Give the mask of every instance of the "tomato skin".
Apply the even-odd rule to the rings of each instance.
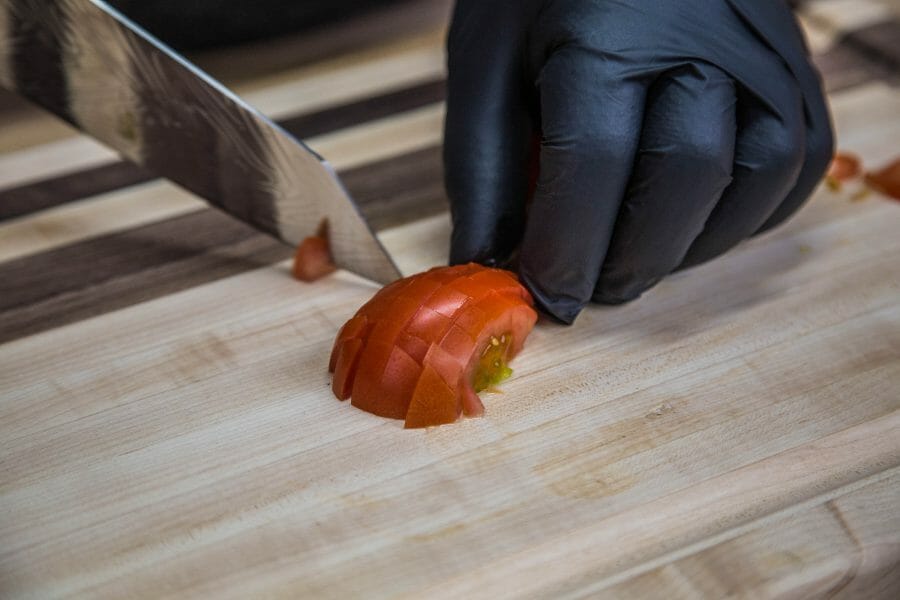
[[[456,393],[430,365],[426,365],[414,391],[405,419],[405,428],[418,428],[452,423],[457,420],[461,411],[461,401]]]
[[[350,339],[363,336],[363,332],[368,325],[368,321],[366,317],[362,315],[356,315],[347,322],[339,331],[337,338],[332,351],[329,363],[329,371],[333,373],[335,370],[341,343]]]
[[[336,397],[341,400],[345,400],[350,397],[352,389],[352,384],[354,379],[360,353],[363,346],[363,341],[357,337],[341,342],[340,346],[336,346],[337,351],[333,353],[336,357],[332,389]]]
[[[509,374],[506,362],[520,351],[537,318],[531,296],[511,272],[471,264],[437,268],[395,282],[376,293],[338,333],[329,367],[334,372],[333,391],[339,399],[350,397],[352,405],[380,416],[403,419],[407,428],[424,427],[454,422],[462,415],[479,417],[484,411],[483,404],[471,385],[477,374],[480,381],[498,381],[497,374]]]

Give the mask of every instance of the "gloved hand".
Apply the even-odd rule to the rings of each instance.
[[[518,251],[518,272],[542,308],[559,320],[570,324],[587,302],[618,303],[634,299],[670,272],[714,258],[744,239],[780,223],[797,210],[821,178],[832,155],[832,131],[818,76],[809,62],[799,29],[785,1],[777,0],[458,0],[448,40],[449,74],[444,159],[453,223],[450,261],[504,264]],[[531,205],[526,209],[532,137],[540,135],[539,174]]]

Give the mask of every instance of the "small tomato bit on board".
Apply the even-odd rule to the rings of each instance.
[[[335,271],[337,267],[334,263],[329,246],[327,221],[323,220],[318,229],[317,233],[304,239],[299,245],[295,254],[292,267],[292,273],[295,278],[304,282],[313,282]]]
[[[436,268],[395,282],[378,291],[341,329],[334,344],[329,367],[333,374],[332,389],[338,399],[350,399],[353,406],[380,416],[405,420],[406,428],[418,428],[455,422],[461,415],[480,416],[485,409],[476,392],[491,388],[511,375],[508,363],[518,354],[537,319],[532,298],[512,272],[471,264]]]
[[[866,184],[877,191],[900,201],[900,158],[896,158],[891,162],[875,172],[866,173],[865,178]]]
[[[825,180],[828,187],[834,191],[840,190],[842,182],[858,177],[862,174],[862,168],[860,158],[853,153],[845,152],[839,152],[834,155],[826,173]]]

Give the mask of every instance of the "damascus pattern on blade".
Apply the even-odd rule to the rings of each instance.
[[[323,219],[328,219],[332,252],[338,265],[376,281],[387,282],[399,277],[398,271],[333,172],[320,157],[218,83],[163,46],[99,0],[64,0],[49,3],[38,0],[0,0],[6,21],[2,44],[8,57],[6,67],[0,66],[0,82],[11,82],[17,91],[121,153],[124,157],[183,186],[223,210],[265,232],[294,245],[315,232]]]

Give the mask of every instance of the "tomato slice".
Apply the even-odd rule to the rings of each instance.
[[[341,343],[357,337],[362,337],[363,332],[368,325],[368,321],[365,316],[357,314],[348,321],[339,331],[336,341],[333,347],[329,363],[329,372],[335,372],[338,356],[338,352],[341,347]]]
[[[508,364],[521,349],[537,318],[531,296],[511,272],[471,264],[436,268],[395,282],[376,293],[340,331],[335,342],[330,367],[334,371],[333,390],[338,399],[351,398],[352,405],[381,416],[405,420],[406,428],[424,427],[454,422],[462,415],[479,416],[485,411],[477,392],[494,386],[511,373]]]
[[[341,400],[345,400],[350,397],[352,389],[352,384],[354,379],[359,357],[363,346],[362,340],[358,338],[354,338],[341,342],[338,351],[332,354],[336,354],[334,374],[332,384],[332,389],[336,397]]]
[[[452,423],[459,419],[461,398],[430,365],[425,365],[411,399],[405,419],[405,428],[417,428]]]

